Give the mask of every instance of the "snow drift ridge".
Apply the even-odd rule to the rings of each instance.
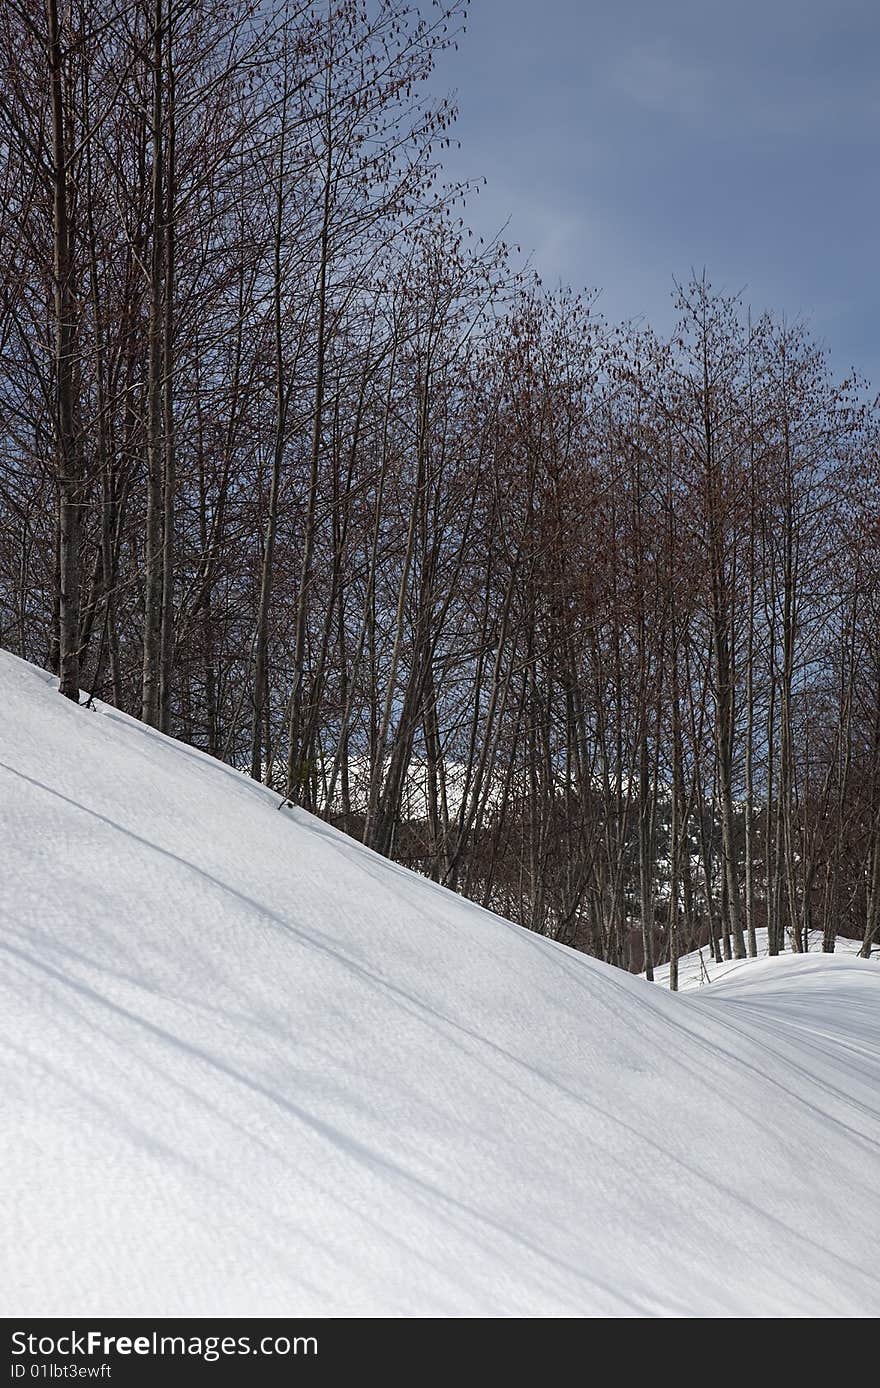
[[[221,764],[110,709],[78,709],[58,697],[47,674],[0,652],[0,820],[5,859],[0,900],[0,1065],[2,1077],[0,1312],[7,1315],[414,1315],[873,1314],[880,1291],[880,964],[820,955],[755,963],[701,993],[678,997],[521,930],[380,858]]]

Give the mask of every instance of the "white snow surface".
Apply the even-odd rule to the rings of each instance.
[[[703,990],[678,996],[519,929],[375,855],[224,766],[109,709],[85,710],[60,698],[46,673],[0,653],[0,816],[4,859],[0,900],[0,1078],[3,1112],[0,1140],[0,1315],[238,1315],[447,1316],[873,1316],[880,1297],[880,964],[820,954],[758,962]]]
[[[757,958],[723,960],[719,963],[715,961],[708,946],[690,952],[680,957],[678,987],[682,991],[703,987],[708,984],[716,982],[753,965],[759,959],[767,957],[769,952],[768,935],[766,928],[758,928],[756,932]],[[859,955],[862,941],[838,935],[835,941],[835,952],[846,955]],[[668,962],[654,967],[654,983],[660,986],[669,987],[670,967]],[[809,950],[811,954],[822,950],[822,932],[813,931],[809,937]],[[783,943],[783,953],[790,957],[790,942],[786,939]]]

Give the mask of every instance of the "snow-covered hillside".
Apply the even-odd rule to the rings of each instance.
[[[765,927],[756,929],[757,959],[715,961],[708,946],[695,950],[681,957],[678,962],[679,970],[678,987],[683,991],[702,987],[709,983],[715,983],[744,968],[749,968],[759,960],[768,956],[768,933]],[[861,941],[838,936],[835,943],[835,953],[857,957],[861,949]],[[654,967],[654,983],[665,987],[669,986],[670,970],[668,962]],[[810,954],[822,951],[822,937],[820,932],[815,932],[810,936],[809,949]],[[790,958],[789,945],[785,941],[782,951]]]
[[[874,1314],[880,1295],[880,965],[844,956],[761,961],[700,992],[677,996],[529,934],[378,858],[235,772],[112,711],[78,709],[58,697],[45,673],[0,655],[0,813],[3,848],[0,1019],[2,1081],[0,1313],[57,1315],[326,1314],[345,1315]]]

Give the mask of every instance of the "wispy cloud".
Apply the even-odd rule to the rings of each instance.
[[[611,89],[635,104],[668,114],[695,118],[704,115],[711,105],[713,86],[713,75],[710,69],[674,51],[668,41],[656,40],[640,44],[624,53],[610,66],[606,80]]]

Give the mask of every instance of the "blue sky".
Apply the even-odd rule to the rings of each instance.
[[[744,291],[751,305],[809,318],[840,375],[854,365],[880,386],[880,280],[877,263],[880,210],[880,6],[872,0],[608,0],[475,0],[459,51],[443,58],[438,85],[458,90],[460,150],[446,163],[453,176],[486,176],[489,185],[470,204],[470,222],[482,233],[495,231],[510,217],[508,239],[520,243],[545,282],[598,288],[608,318],[644,317],[661,331],[671,327],[671,281],[705,267],[716,287]]]

